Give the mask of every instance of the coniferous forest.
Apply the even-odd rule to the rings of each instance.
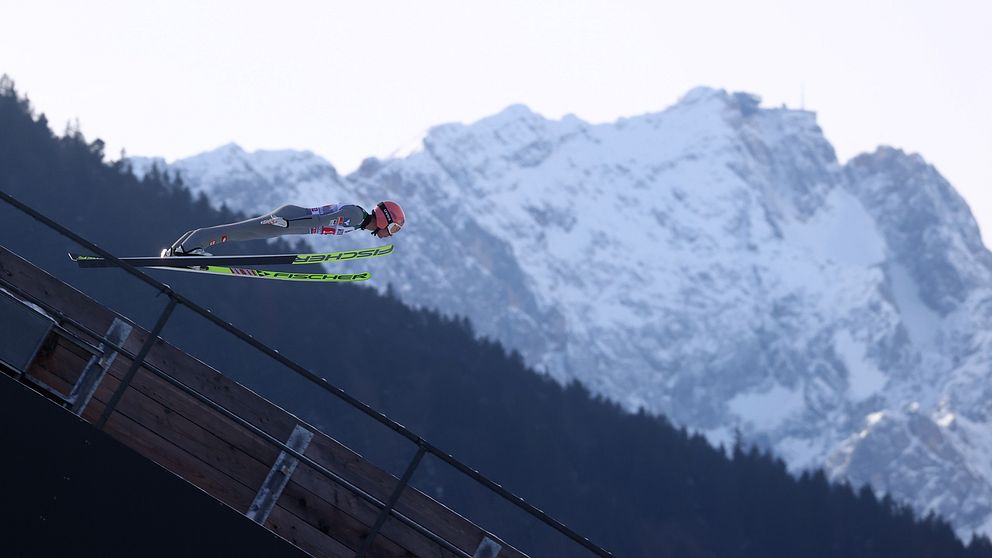
[[[917,516],[907,508],[864,488],[833,483],[819,470],[792,476],[778,458],[743,445],[721,449],[659,417],[626,412],[575,384],[562,386],[526,368],[518,356],[489,341],[476,339],[468,322],[406,307],[388,293],[347,285],[305,285],[156,273],[160,280],[409,428],[621,557],[857,557],[992,556],[992,545],[982,536],[962,543],[942,518]],[[0,83],[0,188],[117,255],[153,255],[187,229],[243,218],[190,195],[178,178],[155,172],[138,181],[121,161],[108,162],[101,140],[88,141],[77,127],[69,127],[60,136],[5,77]],[[397,475],[415,450],[410,444],[189,313],[179,309],[162,336],[319,427]],[[154,290],[117,270],[78,270],[65,256],[80,247],[0,202],[0,244],[148,328],[165,304]],[[586,556],[587,552],[428,457],[412,484],[533,556]],[[231,246],[242,253],[292,251],[292,244]]]

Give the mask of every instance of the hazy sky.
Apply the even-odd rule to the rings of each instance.
[[[590,1],[269,1],[86,1],[0,0],[0,73],[8,73],[61,133],[66,121],[78,118],[88,138],[104,138],[114,159],[122,147],[132,154],[184,157],[234,140],[247,149],[299,148],[313,150],[347,173],[366,156],[387,154],[416,140],[428,126],[451,121],[471,122],[519,102],[552,119],[571,112],[592,123],[662,110],[697,84],[756,93],[769,105],[805,106],[817,112],[820,123],[842,160],[885,143],[924,155],[963,193],[989,237],[992,223],[992,1],[800,1],[748,0],[676,2]]]

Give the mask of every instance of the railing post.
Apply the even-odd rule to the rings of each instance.
[[[426,452],[426,447],[422,444],[418,444],[418,450],[406,469],[404,473],[385,506],[381,511],[374,525],[372,530],[366,538],[360,550],[356,553],[355,558],[363,558],[370,547],[374,539],[378,534],[398,500],[402,492],[408,484],[413,474]]]
[[[99,429],[103,429],[106,422],[123,395],[137,371],[141,366],[145,358],[164,327],[177,303],[176,298],[170,296],[170,301],[161,314],[145,342],[136,356],[123,379],[110,400],[105,407],[103,412],[95,425]]]

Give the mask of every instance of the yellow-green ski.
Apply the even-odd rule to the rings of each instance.
[[[154,269],[189,272],[259,279],[267,279],[289,281],[326,283],[331,282],[349,282],[364,281],[371,278],[371,273],[365,272],[343,274],[327,273],[303,273],[263,270],[259,269],[215,266],[185,267],[157,266],[150,266]]]

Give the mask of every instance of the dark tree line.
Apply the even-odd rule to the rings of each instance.
[[[941,518],[916,516],[906,507],[862,489],[831,483],[820,470],[793,477],[775,457],[739,445],[726,451],[712,448],[703,438],[675,427],[662,417],[628,413],[577,384],[560,385],[526,368],[520,357],[491,342],[475,339],[468,322],[406,307],[391,296],[348,285],[304,285],[162,274],[158,276],[181,292],[407,426],[619,556],[750,557],[857,557],[992,556],[992,545],[983,537],[963,544]],[[76,126],[60,137],[53,134],[44,115],[36,116],[6,77],[0,81],[0,188],[109,250],[120,255],[150,254],[191,227],[230,221],[240,216],[212,209],[205,199],[192,197],[177,178],[157,171],[138,181],[122,162],[105,162],[101,140],[88,142]],[[299,415],[398,474],[415,449],[392,434],[188,313],[178,311],[163,336]],[[152,290],[115,270],[78,270],[70,266],[64,252],[79,248],[0,202],[0,243],[147,327],[165,303]],[[582,549],[453,473],[447,466],[428,457],[413,480],[418,487],[534,556],[585,556]],[[248,244],[230,251],[291,250],[285,242],[275,248]],[[377,319],[343,320],[355,315],[373,316]]]

